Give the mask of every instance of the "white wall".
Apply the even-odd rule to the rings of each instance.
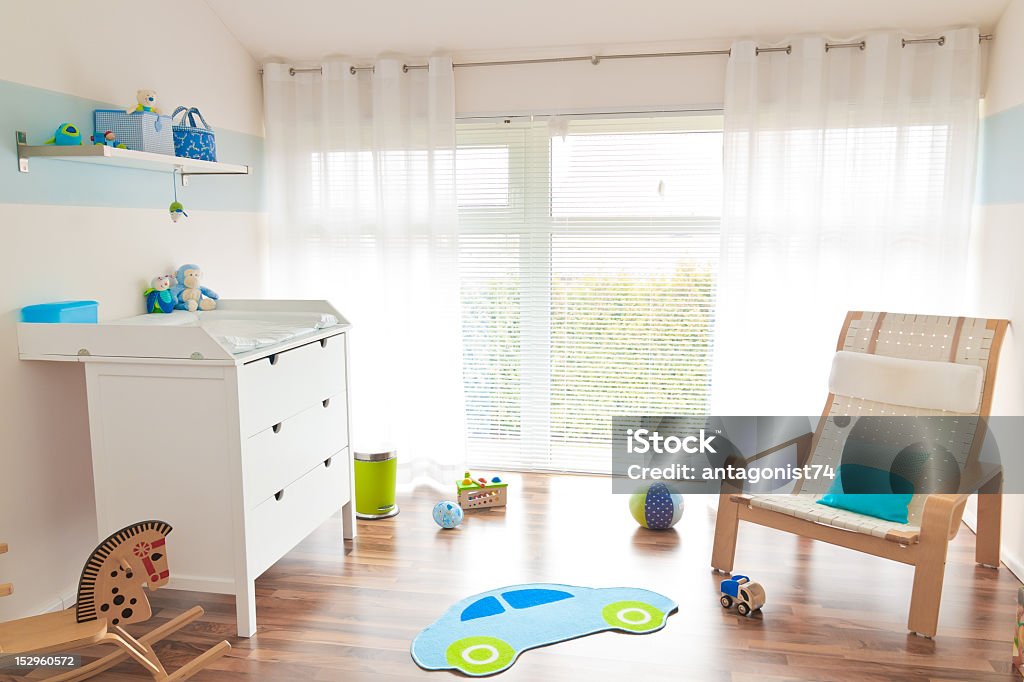
[[[983,110],[981,174],[976,215],[976,302],[978,315],[1009,318],[1011,325],[1001,358],[993,410],[995,414],[1024,417],[1024,270],[1020,265],[1024,247],[1024,181],[1020,165],[1008,165],[999,150],[1008,150],[1013,157],[1021,157],[1024,140],[1024,83],[1019,76],[1024,61],[1024,0],[1012,0],[995,29],[989,55],[988,79]],[[1020,578],[1024,578],[1024,494],[1005,496],[1003,518],[1003,560]],[[1019,443],[1004,438],[999,443],[1006,476],[1018,490],[1024,478],[1024,454]]]
[[[167,199],[151,207],[79,206],[18,203],[17,196],[0,205],[0,239],[5,275],[0,294],[0,499],[0,540],[10,544],[10,554],[0,555],[0,582],[14,581],[14,595],[0,600],[0,621],[60,606],[62,597],[70,600],[85,558],[97,542],[83,371],[76,363],[19,362],[15,328],[20,306],[75,297],[100,300],[102,319],[142,313],[142,289],[149,278],[185,262],[197,261],[208,273],[208,284],[223,295],[247,297],[261,295],[265,237],[260,211],[195,210],[190,221],[173,228],[167,214],[172,184],[166,179]],[[97,5],[66,0],[4,3],[4,36],[0,43],[0,79],[106,102],[130,104],[138,88],[158,89],[163,103],[195,102],[219,127],[262,136],[261,98],[256,65],[201,0],[154,3],[113,0]],[[173,428],[189,428],[184,405],[161,405],[155,396],[153,410]],[[3,162],[13,165],[13,130],[4,129]],[[47,167],[40,165],[16,181],[46,183]],[[139,463],[159,474],[159,462],[148,461],[145,444],[139,444]],[[76,167],[74,172],[91,173],[93,166],[52,162]],[[53,128],[62,120],[60,111],[51,111]],[[196,182],[234,182],[230,180],[202,178]]]
[[[107,102],[132,104],[137,89],[150,88],[158,90],[163,104],[194,101],[201,104],[207,118],[226,128],[252,134],[262,135],[262,97],[254,62],[202,0],[186,0],[160,4],[117,0],[94,5],[73,0],[50,0],[46,2],[3,2],[4,35],[0,44],[0,79]]]

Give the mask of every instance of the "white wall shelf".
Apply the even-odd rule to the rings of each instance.
[[[19,171],[25,173],[29,172],[29,158],[42,158],[121,167],[152,171],[179,171],[184,186],[190,176],[205,175],[248,175],[250,170],[248,165],[235,164],[197,160],[182,157],[117,148],[104,145],[85,144],[76,146],[40,145],[28,145],[26,134],[17,130],[17,143]]]

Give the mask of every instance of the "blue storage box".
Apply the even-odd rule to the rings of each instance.
[[[97,323],[98,302],[86,300],[84,301],[65,301],[26,306],[21,309],[22,321],[29,323]]]
[[[107,130],[114,132],[118,140],[131,150],[170,155],[175,155],[172,121],[170,116],[143,111],[128,113],[122,110],[94,110],[94,128],[96,132],[96,139],[100,139]]]

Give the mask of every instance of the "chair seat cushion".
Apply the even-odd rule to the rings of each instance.
[[[847,510],[817,504],[822,495],[806,494],[775,494],[773,495],[749,495],[749,504],[753,507],[761,508],[813,522],[881,538],[913,543],[917,542],[920,532],[920,527],[911,523],[900,523],[873,517]]]

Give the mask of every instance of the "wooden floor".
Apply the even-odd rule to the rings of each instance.
[[[360,523],[358,540],[342,544],[339,518],[332,519],[257,581],[259,633],[249,640],[235,638],[233,598],[166,590],[154,594],[155,625],[198,602],[207,609],[207,616],[156,648],[170,670],[223,637],[235,648],[194,680],[408,681],[457,679],[448,672],[422,672],[411,660],[408,647],[416,634],[460,598],[511,583],[538,581],[594,586],[633,586],[653,589],[674,598],[681,606],[662,631],[644,636],[607,632],[527,652],[500,679],[536,682],[680,680],[758,682],[781,680],[1014,681],[1010,660],[1017,582],[1005,567],[996,572],[973,564],[973,535],[965,527],[951,546],[938,637],[929,641],[905,632],[912,568],[750,525],[741,526],[737,568],[765,586],[768,600],[761,618],[747,619],[722,609],[718,602],[718,581],[709,566],[714,517],[704,498],[688,497],[683,519],[673,532],[639,530],[629,515],[625,496],[612,496],[610,481],[598,477],[512,475],[508,509],[470,513],[459,530],[439,531],[429,514],[440,494],[427,488],[400,497],[402,513],[393,519]],[[151,677],[125,662],[99,680],[147,680]]]

